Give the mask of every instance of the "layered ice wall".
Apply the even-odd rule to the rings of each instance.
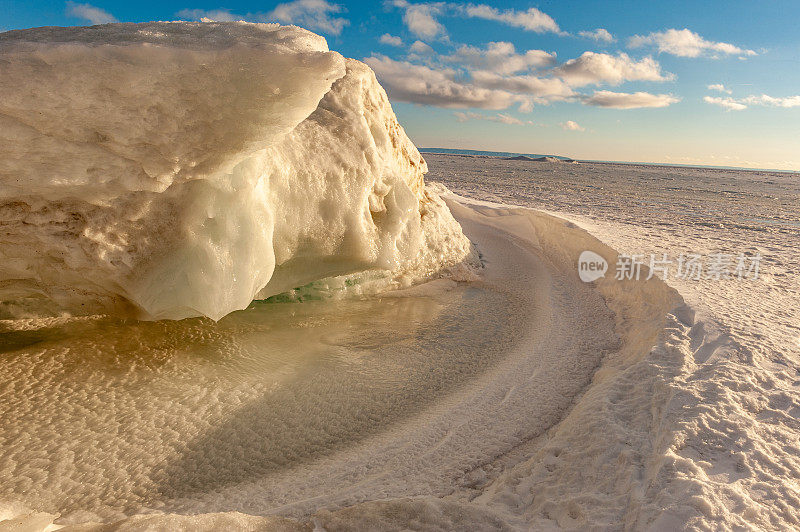
[[[386,96],[369,67],[328,50],[325,39],[302,29],[271,24],[223,23],[109,24],[84,28],[41,28],[0,33],[0,318],[48,314],[130,313],[152,319],[205,315],[216,319],[246,306],[256,297],[266,297],[321,278],[378,269],[412,281],[462,261],[470,254],[469,243],[443,203],[424,186],[425,163],[396,120]]]

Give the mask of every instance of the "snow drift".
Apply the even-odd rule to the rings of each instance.
[[[367,66],[328,50],[324,38],[299,28],[268,24],[228,23],[148,23],[103,25],[84,28],[41,28],[0,33],[0,303],[0,314],[13,317],[48,314],[130,313],[152,319],[205,315],[215,319],[265,297],[323,278],[378,269],[402,284],[430,276],[469,257],[471,247],[443,202],[423,185],[426,164],[396,120],[385,93]]]

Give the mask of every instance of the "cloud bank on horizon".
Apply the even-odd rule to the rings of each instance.
[[[598,131],[594,125],[589,129],[563,117],[574,109],[598,109],[605,113],[640,111],[665,114],[667,108],[703,107],[724,117],[726,112],[800,108],[800,94],[750,89],[751,83],[728,80],[726,72],[760,60],[771,51],[736,38],[737,32],[727,33],[733,38],[713,39],[687,27],[675,26],[648,31],[646,20],[625,32],[611,17],[607,22],[617,27],[563,27],[557,17],[537,7],[497,5],[493,3],[413,2],[406,0],[386,0],[382,3],[338,3],[327,0],[295,0],[273,4],[270,9],[184,8],[172,15],[183,20],[278,22],[298,25],[347,43],[348,31],[361,49],[361,57],[375,72],[393,102],[403,102],[426,108],[457,109],[456,123],[489,122],[507,126],[531,125],[530,113],[549,113],[549,124],[567,131]],[[70,1],[65,4],[65,15],[94,25],[118,21],[112,8]],[[681,77],[698,78],[704,70],[715,71],[718,79],[684,81]],[[379,24],[382,19],[394,19],[394,24]]]

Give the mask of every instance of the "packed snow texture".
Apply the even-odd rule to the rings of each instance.
[[[0,33],[0,295],[0,317],[106,313],[175,319],[203,315],[217,319],[260,299],[324,278],[364,271],[382,271],[394,287],[426,278],[469,257],[469,244],[444,204],[424,187],[425,162],[398,124],[386,96],[369,67],[328,50],[325,39],[302,29],[271,24],[225,23],[150,23],[105,25],[86,28],[41,28]]]

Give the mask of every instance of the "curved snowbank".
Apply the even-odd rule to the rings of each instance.
[[[424,277],[467,258],[470,245],[441,201],[424,189],[425,162],[396,121],[385,93],[367,66],[329,51],[324,39],[300,28],[248,23],[146,23],[11,31],[0,35],[0,221],[0,311],[7,316],[108,313],[132,313],[145,318],[180,318],[203,315],[217,319],[234,310],[245,308],[255,297],[266,297],[321,278],[375,269],[388,270],[400,284]]]

